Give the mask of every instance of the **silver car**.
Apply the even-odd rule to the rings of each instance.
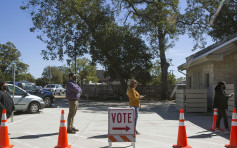
[[[28,93],[24,90],[17,86],[15,86],[15,88],[14,99],[13,99],[15,107],[15,111],[28,111],[30,113],[35,113],[39,112],[39,110],[44,108],[45,106],[45,104],[42,98],[38,97],[39,96],[32,95]],[[7,84],[9,91],[9,92],[11,95],[12,98],[13,96],[13,85],[11,84]]]

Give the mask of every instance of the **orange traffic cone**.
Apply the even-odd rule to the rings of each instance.
[[[237,148],[237,115],[235,107],[233,110],[232,117],[231,131],[230,140],[230,144],[226,144],[225,147],[230,148]]]
[[[64,118],[64,110],[62,110],[61,114],[61,118],[59,132],[58,141],[58,145],[54,147],[57,148],[71,148],[71,145],[68,145],[67,131],[66,126],[66,122]]]
[[[214,108],[213,119],[212,129],[211,127],[209,130],[214,131],[216,130],[216,123],[218,115],[218,111],[217,108]],[[219,130],[223,130],[225,129],[221,129],[219,126]]]
[[[177,141],[177,145],[173,145],[173,148],[192,148],[192,147],[188,145],[187,141],[186,128],[184,124],[184,116],[183,109],[180,109],[179,125],[178,136]]]
[[[5,108],[2,112],[1,124],[0,129],[0,134],[1,132],[0,137],[0,148],[11,148],[15,145],[9,145],[9,140],[8,131],[7,122],[6,111]]]

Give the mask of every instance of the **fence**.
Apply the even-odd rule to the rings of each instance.
[[[185,109],[185,89],[177,89],[176,92],[176,110]]]
[[[120,85],[86,85],[81,87],[83,92],[82,95],[91,98],[110,98],[110,97],[114,98],[118,98],[121,96],[123,96],[122,86]],[[161,98],[161,86],[159,85],[138,85],[136,89],[141,95],[146,95],[146,98]],[[170,95],[172,90],[175,87],[173,86],[169,86],[167,92],[167,96],[169,96]]]
[[[235,96],[234,96],[228,99],[228,113],[227,111],[228,116],[232,117],[230,116],[232,116],[233,108],[235,108]],[[225,91],[228,96],[230,93],[234,93],[235,91],[234,92],[235,88],[234,90],[234,84],[226,84],[226,90]]]
[[[187,89],[186,92],[186,112],[207,112],[207,90],[205,89]]]

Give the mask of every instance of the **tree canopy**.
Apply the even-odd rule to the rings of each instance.
[[[81,84],[79,85],[89,84],[90,81],[94,83],[98,82],[98,79],[96,75],[96,66],[92,65],[91,61],[89,59],[85,58],[80,58],[82,59],[77,59],[77,61],[76,61],[78,66],[77,70],[78,82]],[[76,63],[72,63],[71,68],[72,69],[74,68],[75,64]]]
[[[14,62],[16,66],[16,81],[19,81],[24,80],[25,76],[28,75],[28,76],[31,74],[26,74],[28,70],[29,65],[22,62],[18,59],[21,57],[21,53],[20,52],[13,43],[9,42],[5,43],[7,44],[0,44],[0,76],[1,74],[3,78],[4,76],[5,81],[9,81],[12,80],[12,76],[13,64]],[[32,77],[31,75],[30,77]]]

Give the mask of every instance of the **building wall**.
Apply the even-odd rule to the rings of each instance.
[[[228,55],[224,56],[224,60],[221,62],[215,62],[214,65],[214,84],[216,84],[216,86],[219,81],[224,81],[228,84],[234,84],[234,86],[235,92],[232,93],[235,93],[235,100],[237,97],[237,64],[237,49],[236,51]]]
[[[235,98],[236,100],[237,85],[237,49],[236,51],[229,54],[225,56],[223,61],[215,61],[211,62],[211,61],[195,66],[188,68],[187,73],[186,80],[187,78],[187,90],[188,88],[197,89],[206,89],[208,90],[207,94],[208,100],[208,107],[211,108],[214,100],[214,89],[218,82],[220,81],[224,81],[228,84],[234,84],[235,88]],[[209,74],[209,86],[207,86],[207,74]],[[191,85],[190,82],[190,77],[191,79]]]
[[[188,68],[187,73],[186,80],[187,78],[187,89],[191,88],[192,89],[207,89],[207,101],[208,107],[211,107],[212,105],[213,92],[214,80],[213,82],[214,74],[213,75],[214,68],[214,64],[210,62],[205,62],[207,63],[202,64]],[[190,83],[190,77],[191,79],[191,86]]]

